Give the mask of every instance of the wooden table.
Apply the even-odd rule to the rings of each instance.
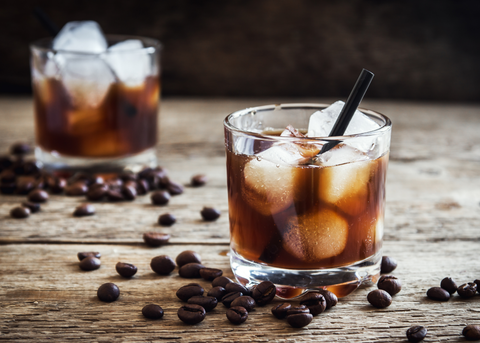
[[[311,324],[302,329],[294,329],[271,315],[269,306],[257,308],[243,325],[235,326],[227,321],[223,305],[219,305],[202,323],[192,326],[184,325],[175,315],[181,303],[175,296],[176,289],[190,281],[179,277],[175,271],[171,276],[158,276],[149,269],[150,258],[164,254],[174,257],[183,250],[191,249],[200,253],[206,266],[223,269],[226,276],[232,277],[227,253],[229,240],[225,164],[222,121],[226,114],[238,109],[267,103],[292,102],[292,99],[215,99],[173,98],[162,101],[158,153],[161,165],[167,168],[173,180],[187,185],[193,174],[204,173],[211,179],[205,187],[197,188],[186,187],[183,195],[173,197],[167,207],[153,207],[148,196],[124,204],[99,203],[96,216],[77,219],[72,216],[73,209],[84,198],[52,196],[41,212],[23,220],[9,218],[9,210],[23,200],[23,196],[0,196],[0,341],[191,341],[210,342],[214,341],[293,342],[301,341],[406,342],[405,333],[410,326],[422,325],[428,328],[427,342],[464,341],[461,332],[466,324],[480,324],[480,295],[467,301],[455,296],[446,303],[429,300],[425,294],[429,287],[438,286],[442,278],[450,276],[460,284],[480,278],[479,248],[480,232],[480,105],[421,103],[393,101],[365,101],[363,105],[388,115],[394,124],[388,175],[384,254],[394,257],[400,264],[393,274],[402,281],[403,287],[391,306],[381,311],[368,305],[366,295],[375,287],[363,287],[341,300],[337,306],[315,318]],[[0,151],[5,153],[11,143],[21,140],[33,141],[32,101],[28,98],[1,98],[0,103]],[[102,266],[98,271],[84,272],[78,268],[77,252],[92,250],[102,252]],[[142,233],[153,230],[171,233],[170,245],[151,249],[142,243]],[[114,303],[103,303],[96,298],[97,287],[106,282],[115,282],[121,290],[121,297]],[[152,301],[165,309],[165,318],[156,321],[144,319],[141,308]],[[114,271],[117,261],[133,263],[140,269],[134,279],[123,279]],[[213,223],[202,222],[199,212],[205,204],[222,210],[221,218]],[[179,221],[170,228],[161,228],[156,223],[158,215],[167,211],[176,215]],[[294,102],[322,102],[314,99],[298,99]],[[197,281],[209,289],[209,282]]]

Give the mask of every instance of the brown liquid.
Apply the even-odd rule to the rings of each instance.
[[[61,81],[52,78],[34,82],[34,98],[37,144],[44,150],[49,152],[55,151],[62,155],[77,157],[115,157],[133,155],[155,146],[157,139],[157,112],[159,92],[159,77],[151,76],[146,78],[141,85],[134,87],[129,87],[122,83],[113,83],[108,90],[103,100],[96,106],[91,106],[81,99],[72,100]]]

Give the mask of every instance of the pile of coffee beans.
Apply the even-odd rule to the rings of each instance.
[[[480,292],[480,280],[477,279],[472,282],[465,283],[459,286],[457,284],[453,279],[449,277],[445,277],[441,282],[439,287],[432,287],[428,289],[427,293],[427,297],[433,300],[442,301],[448,301],[456,292],[462,299],[468,299],[473,297]]]
[[[375,307],[381,309],[385,308],[391,305],[392,301],[393,301],[392,296],[400,292],[402,287],[401,281],[396,277],[392,275],[382,275],[379,279],[377,283],[378,289],[370,292],[367,296],[367,299],[370,304]],[[388,256],[383,256],[381,263],[381,274],[389,273],[396,269],[397,263],[394,259]]]

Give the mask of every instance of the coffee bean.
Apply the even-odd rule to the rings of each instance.
[[[223,272],[222,270],[213,268],[202,268],[204,269],[200,269],[200,273],[201,277],[208,281],[212,281],[217,277],[222,276]]]
[[[137,195],[137,192],[135,187],[130,185],[123,185],[121,188],[121,192],[124,198],[127,200],[131,201],[135,199]]]
[[[460,297],[465,298],[465,299],[473,297],[477,292],[477,284],[473,282],[471,283],[469,283],[463,284],[457,288],[457,293],[458,293]]]
[[[444,301],[448,301],[450,298],[450,293],[444,289],[440,287],[433,287],[427,290],[427,297],[433,300]]]
[[[254,288],[252,292],[252,296],[255,300],[256,302],[259,306],[263,306],[267,304],[273,300],[275,296],[276,292],[276,288],[274,284],[272,282],[268,281],[263,281]]]
[[[207,294],[207,296],[212,296],[216,298],[219,302],[227,293],[224,287],[219,286],[215,286],[217,287],[213,287]]]
[[[400,292],[402,287],[402,285],[399,279],[394,276],[390,275],[385,275],[381,276],[377,284],[377,288],[384,290],[392,296]]]
[[[17,219],[21,219],[29,217],[29,216],[31,212],[29,208],[19,206],[17,207],[13,207],[15,208],[11,209],[10,214],[11,217]]]
[[[182,266],[179,270],[179,276],[185,278],[200,278],[200,269],[205,268],[202,264],[196,263],[189,263],[187,264]]]
[[[30,193],[34,188],[38,188],[39,187],[34,187],[36,183],[36,179],[30,176],[21,176],[17,178],[16,183],[16,193],[24,195]]]
[[[132,264],[120,262],[118,262],[115,267],[118,274],[122,276],[123,277],[129,278],[136,274],[137,270],[137,267]]]
[[[30,144],[23,142],[18,142],[12,145],[11,144],[10,150],[11,154],[16,155],[22,155],[29,154],[32,150],[32,148]]]
[[[309,313],[297,313],[299,314],[295,314],[289,315],[287,317],[287,321],[291,326],[295,328],[299,328],[307,326],[312,320],[313,319],[313,315]]]
[[[385,308],[391,305],[392,301],[392,296],[391,298],[390,294],[383,290],[379,289],[372,291],[368,294],[367,299],[370,304],[375,307],[381,309]]]
[[[181,267],[186,264],[189,263],[201,263],[201,258],[199,254],[195,252],[190,250],[188,250],[181,252],[176,258],[176,262],[179,267]]]
[[[35,213],[39,212],[41,208],[39,203],[35,203],[26,201],[27,202],[22,202],[21,206],[29,209],[31,213]]]
[[[183,193],[184,191],[184,187],[178,183],[174,182],[169,180],[169,181],[166,186],[167,191],[172,195],[178,195]]]
[[[136,186],[137,194],[140,195],[144,195],[148,193],[150,189],[150,188],[147,181],[143,179],[140,179],[136,181]]]
[[[48,181],[48,186],[50,189],[52,193],[57,194],[62,193],[67,185],[67,181],[63,178],[53,177]]]
[[[292,307],[291,304],[287,303],[280,303],[282,304],[275,305],[271,310],[272,313],[276,318],[281,319],[285,318],[287,315],[287,311]]]
[[[201,286],[197,283],[191,283],[186,285],[185,285],[178,289],[176,293],[176,296],[181,300],[186,302],[189,299],[194,296],[201,296],[204,294],[204,290],[202,286]]]
[[[323,295],[319,293],[307,293],[302,299],[299,305],[303,305],[307,306],[310,311],[310,313],[314,316],[318,315],[325,311],[327,306],[326,301]]]
[[[176,267],[175,263],[172,258],[166,255],[160,255],[162,256],[157,256],[152,259],[150,265],[151,269],[156,273],[160,275],[167,275],[171,273],[175,268]]]
[[[86,194],[86,198],[91,201],[100,201],[105,197],[108,190],[108,188],[106,186],[102,185],[103,186],[98,186],[90,187],[87,193]]]
[[[233,301],[230,306],[232,307],[239,306],[244,308],[249,312],[250,312],[254,309],[256,304],[254,299],[252,297],[245,295],[243,295],[233,300]]]
[[[227,293],[222,299],[221,301],[224,306],[228,308],[230,307],[232,302],[236,299],[244,295],[240,292],[230,292],[232,293]]]
[[[222,276],[215,278],[212,282],[212,287],[215,287],[220,286],[224,288],[225,288],[228,283],[233,283],[234,281],[229,278],[224,276]]]
[[[77,256],[80,261],[81,261],[87,257],[93,256],[99,259],[101,258],[101,253],[99,252],[95,252],[91,251],[89,252],[81,252],[77,253]]]
[[[201,306],[206,310],[204,311],[208,312],[214,309],[217,305],[218,301],[215,297],[209,296],[202,296],[198,295],[200,296],[194,296],[189,298],[187,302],[190,304],[196,304]]]
[[[154,304],[148,304],[142,308],[142,313],[144,316],[145,317],[151,319],[159,319],[163,317],[164,313],[163,309],[158,305]]]
[[[444,289],[451,294],[454,294],[457,290],[457,285],[453,279],[449,277],[445,277],[441,282],[440,287]]]
[[[244,295],[246,295],[250,296],[252,292],[242,285],[234,282],[230,283],[227,283],[224,288],[226,289],[227,293],[236,292],[240,292]]]
[[[101,263],[100,259],[97,258],[93,256],[89,256],[83,259],[82,259],[79,265],[82,270],[86,271],[90,271],[95,270],[100,268]]]
[[[17,177],[13,171],[9,170],[4,170],[0,175],[0,183],[4,184],[15,183]]]
[[[117,202],[124,201],[125,199],[124,195],[118,190],[110,189],[110,190],[106,192],[106,196],[109,202]]]
[[[243,307],[239,306],[236,306],[229,308],[226,312],[227,319],[233,324],[237,325],[241,324],[247,320],[248,316],[248,311]]]
[[[16,184],[14,183],[0,183],[0,192],[3,194],[12,194],[14,193],[16,188]]]
[[[156,247],[167,244],[169,240],[170,236],[169,234],[154,232],[147,232],[143,234],[143,239],[146,244],[152,247]]]
[[[476,279],[475,281],[474,279],[474,283],[478,284],[477,285],[477,292],[479,292],[480,294],[480,280]]]
[[[159,225],[164,226],[172,226],[176,221],[176,217],[173,215],[169,213],[166,213],[159,216],[158,221]]]
[[[171,196],[170,195],[167,191],[156,191],[151,194],[151,200],[152,204],[157,205],[164,205],[168,204],[169,201]]]
[[[194,325],[204,320],[206,313],[205,309],[201,306],[194,304],[190,304],[183,306],[178,310],[177,314],[179,319],[183,321],[185,323],[190,325]]]
[[[111,283],[105,283],[98,288],[97,295],[100,300],[106,302],[112,302],[118,299],[120,292],[119,288],[115,284]]]
[[[47,201],[49,197],[47,192],[43,190],[39,189],[35,189],[28,194],[28,200],[32,202],[38,203],[42,203]]]
[[[95,208],[93,205],[89,204],[85,203],[87,204],[82,204],[76,207],[73,213],[73,215],[77,217],[90,216],[95,214]]]
[[[468,325],[463,329],[462,334],[466,339],[471,341],[480,340],[480,326],[476,325]]]
[[[64,190],[66,195],[69,196],[82,196],[86,194],[88,190],[86,183],[82,181],[78,181],[65,187]]]
[[[201,213],[202,218],[206,221],[213,221],[217,220],[220,216],[220,211],[216,209],[208,207],[204,207],[200,213]]]
[[[316,291],[323,295],[326,301],[326,310],[327,310],[334,306],[338,303],[338,299],[336,295],[333,293],[327,290],[321,289],[320,289]]]
[[[389,273],[396,269],[397,265],[397,264],[396,260],[388,256],[384,256],[382,257],[381,266],[381,272],[382,274]]]
[[[406,335],[409,342],[416,343],[421,341],[425,338],[427,334],[427,330],[425,327],[421,326],[413,326],[406,331]]]
[[[202,174],[200,174],[192,176],[191,181],[191,185],[194,187],[199,187],[205,185],[208,181],[208,179],[206,175]]]
[[[286,315],[287,313],[287,316],[295,314],[308,313],[310,313],[310,311],[308,307],[304,305],[299,305],[301,306],[293,306],[288,309]]]
[[[0,172],[9,168],[13,165],[13,163],[12,159],[8,156],[0,156]]]

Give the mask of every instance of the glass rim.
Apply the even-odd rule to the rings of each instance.
[[[360,107],[357,109],[367,115],[382,119],[385,122],[377,129],[365,132],[347,135],[339,136],[307,137],[295,137],[272,135],[241,129],[233,125],[230,121],[235,118],[254,112],[269,111],[280,109],[315,109],[326,108],[332,104],[318,103],[286,103],[284,104],[276,104],[257,106],[236,111],[229,114],[224,120],[224,127],[230,131],[241,135],[257,137],[258,139],[280,141],[278,140],[291,141],[300,141],[304,142],[309,141],[321,141],[344,140],[361,137],[368,137],[382,134],[390,130],[392,125],[391,120],[383,114],[379,112]]]

